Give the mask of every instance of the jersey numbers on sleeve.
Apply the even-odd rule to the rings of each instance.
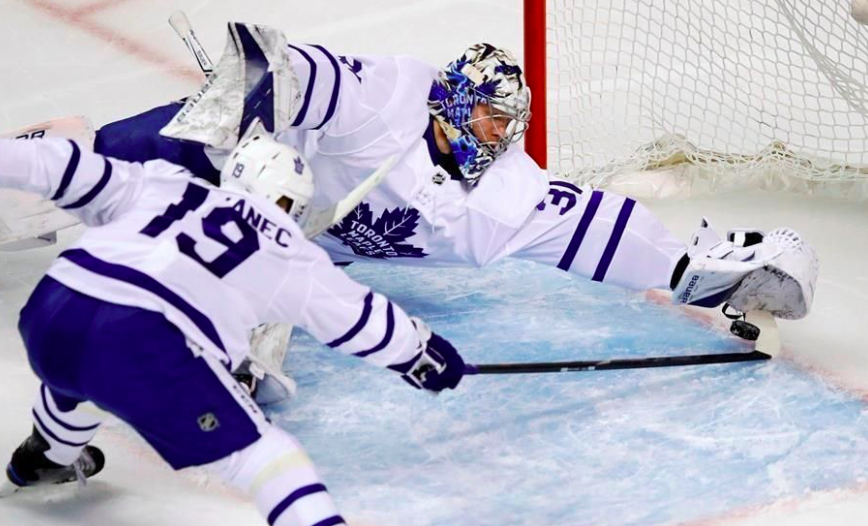
[[[194,260],[217,277],[222,278],[242,263],[260,248],[256,230],[242,218],[238,212],[229,207],[218,207],[210,211],[202,220],[202,233],[208,238],[226,247],[225,251],[210,261],[204,260],[196,250],[197,241],[186,233],[179,233],[175,238],[181,252]],[[195,211],[206,201],[209,192],[206,188],[190,183],[187,187],[180,202],[169,205],[164,213],[154,218],[140,233],[154,239],[164,232],[175,222],[183,218],[187,213]],[[233,223],[241,234],[239,240],[231,239],[222,228]]]
[[[577,204],[579,197],[582,193],[582,190],[573,184],[562,181],[550,181],[550,188],[547,198],[554,207],[560,207],[559,215],[564,215]],[[536,206],[539,211],[543,211],[546,207],[546,201],[545,199]]]

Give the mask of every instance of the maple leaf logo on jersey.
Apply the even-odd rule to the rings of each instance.
[[[422,258],[428,255],[422,249],[404,242],[414,234],[420,218],[418,210],[409,207],[405,208],[386,209],[375,222],[369,204],[361,203],[340,222],[329,229],[328,233],[340,239],[343,243],[351,248],[355,254],[367,257],[383,259],[401,257]]]

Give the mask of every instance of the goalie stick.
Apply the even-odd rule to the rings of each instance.
[[[583,361],[543,362],[488,364],[466,364],[464,374],[469,375],[580,372],[611,370],[716,364],[758,361],[767,361],[780,353],[780,342],[775,320],[769,313],[761,311],[746,313],[746,321],[758,327],[760,332],[753,350],[749,352],[709,354],[621,359],[614,359]]]
[[[213,64],[194,32],[187,16],[183,11],[179,10],[171,14],[168,21],[171,26],[186,45],[191,54],[193,55],[203,73],[208,77],[213,71]]]

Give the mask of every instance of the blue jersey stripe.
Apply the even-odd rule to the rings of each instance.
[[[310,55],[301,48],[289,44],[289,47],[301,54],[310,66],[310,71],[308,80],[308,84],[305,91],[304,100],[295,120],[291,125],[293,127],[301,125],[305,118],[310,105],[313,90],[316,79],[316,71],[317,69],[315,61],[310,56]]]
[[[112,173],[112,163],[106,158],[104,158],[105,167],[102,177],[92,189],[77,201],[69,205],[61,206],[62,209],[69,210],[83,207],[88,204],[103,190],[110,180]]]
[[[374,353],[382,350],[390,343],[393,335],[395,324],[394,312],[392,303],[389,301],[387,308],[387,322],[385,335],[381,342],[376,346],[368,350],[354,353],[355,356],[362,358]]]
[[[595,190],[592,194],[574,233],[557,267],[568,272],[572,264],[593,219],[596,214],[603,197],[603,193]]]
[[[99,427],[99,424],[82,427],[75,426],[65,423],[53,414],[48,403],[46,395],[47,388],[44,383],[41,386],[40,393],[43,405],[49,417],[56,423],[62,427],[70,431],[77,432],[92,431]]]
[[[615,223],[612,233],[598,265],[592,278],[593,281],[603,282],[603,281],[616,252],[619,244],[635,205],[635,201],[631,199],[627,198],[622,206]]]
[[[79,146],[75,142],[70,140],[69,142],[72,147],[72,152],[66,168],[62,177],[61,182],[56,192],[50,199],[53,200],[57,200],[63,197],[68,187],[72,180],[79,163],[81,154]]]
[[[280,502],[275,507],[268,515],[267,520],[270,525],[273,525],[282,513],[296,501],[303,497],[314,493],[325,492],[327,491],[326,487],[322,484],[318,483],[302,487],[294,491]]]
[[[564,181],[550,181],[550,186],[557,186],[569,189],[575,192],[580,195],[584,192],[577,186],[571,183]]]
[[[100,260],[83,249],[72,249],[62,252],[59,256],[91,272],[135,286],[156,295],[182,313],[221,351],[227,352],[215,327],[207,316],[174,292],[150,276],[132,268]]]
[[[64,440],[59,437],[48,428],[41,419],[34,409],[32,415],[37,423],[38,423],[41,430],[51,438],[60,443],[72,447],[81,447],[87,445],[88,441],[77,443]]]
[[[341,71],[338,62],[334,56],[323,47],[319,45],[313,45],[313,47],[321,51],[328,59],[334,68],[335,78],[329,103],[325,116],[320,124],[313,129],[320,129],[331,120],[335,112],[340,91]]]
[[[369,292],[365,297],[363,311],[359,319],[353,327],[345,334],[341,337],[327,344],[330,347],[337,347],[347,342],[357,335],[364,327],[367,323],[372,312],[373,292]]]

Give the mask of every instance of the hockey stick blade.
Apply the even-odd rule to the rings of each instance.
[[[393,155],[386,160],[382,165],[355,188],[343,199],[328,209],[318,210],[312,210],[310,216],[304,226],[304,232],[307,239],[311,239],[321,234],[340,221],[348,214],[353,211],[364,198],[389,172],[398,158]]]
[[[758,361],[764,361],[773,358],[768,354],[755,350],[747,353],[727,353],[627,359],[618,359],[586,361],[543,362],[489,364],[466,364],[464,374],[469,375],[496,374],[520,374],[543,373],[580,372],[682,366],[734,363]]]
[[[183,11],[179,10],[171,14],[168,20],[169,23],[176,33],[183,41],[196,60],[203,73],[207,76],[213,72],[213,64],[194,32],[187,16]]]

